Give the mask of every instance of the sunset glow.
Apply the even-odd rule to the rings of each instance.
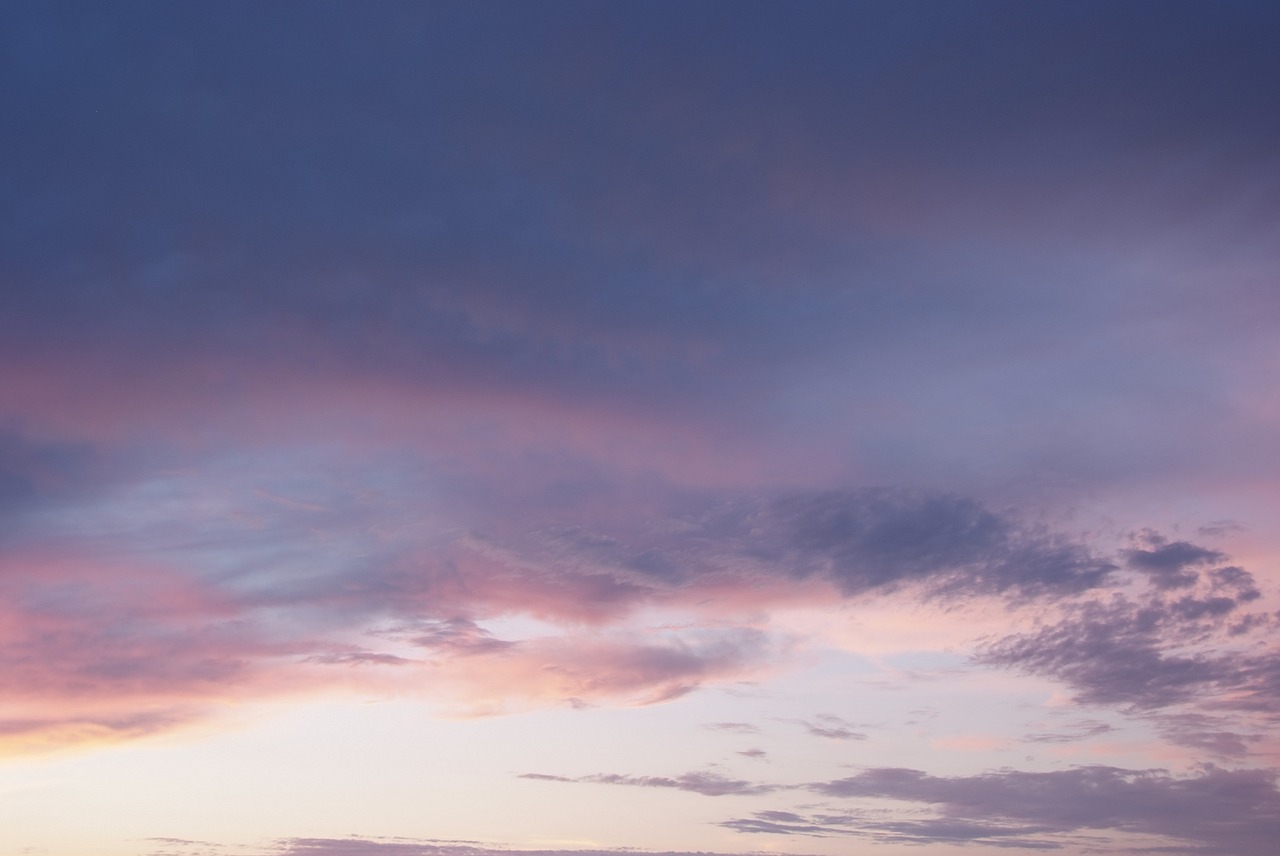
[[[1023,852],[1273,856],[1280,835],[1280,134],[1280,6],[1247,2],[941,2],[16,2],[3,8],[0,290],[0,856],[692,856],[947,856]]]

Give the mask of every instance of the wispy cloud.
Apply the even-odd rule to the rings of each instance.
[[[1032,849],[1056,849],[1068,845],[1070,835],[1086,831],[1143,835],[1174,840],[1190,852],[1260,856],[1268,852],[1280,827],[1280,792],[1275,771],[1258,769],[1230,770],[1209,766],[1181,776],[1157,769],[1136,770],[1097,765],[1045,772],[1006,769],[968,776],[935,776],[915,769],[873,768],[843,779],[794,785],[749,782],[698,771],[673,777],[606,774],[572,777],[531,773],[522,778],[545,781],[675,789],[712,797],[731,795],[751,796],[804,791],[843,801],[836,807],[808,808],[804,812],[771,809],[724,821],[720,825],[740,832],[811,836],[857,836],[888,843],[976,843]],[[888,800],[931,806],[934,816],[921,818],[917,809],[869,807],[866,800]]]
[[[855,729],[855,725],[833,714],[819,714],[814,717],[814,721],[803,721],[802,724],[810,735],[835,740],[863,740],[867,738],[866,734]]]
[[[1275,620],[1266,614],[1246,611],[1245,607],[1260,597],[1251,574],[1236,566],[1196,568],[1226,561],[1222,554],[1178,542],[1166,559],[1142,559],[1160,569],[1149,591],[1136,601],[1118,593],[1106,600],[1088,600],[1066,606],[1066,618],[1027,634],[1018,634],[990,641],[977,657],[980,663],[1010,667],[1059,679],[1076,691],[1081,703],[1123,705],[1146,711],[1188,703],[1241,711],[1265,709],[1276,694],[1277,652],[1265,644],[1265,630]],[[1261,648],[1251,642],[1264,641]]]
[[[787,787],[782,785],[755,783],[745,780],[735,779],[713,772],[694,771],[673,777],[655,776],[637,776],[609,773],[595,774],[573,778],[537,773],[522,774],[521,778],[547,781],[584,783],[682,790],[713,797],[730,795],[749,796],[770,793]]]
[[[1095,720],[1080,720],[1072,722],[1065,723],[1056,730],[1052,731],[1031,733],[1023,736],[1024,740],[1037,743],[1065,743],[1085,740],[1114,731],[1114,727],[1108,723]]]
[[[831,797],[891,799],[937,806],[937,818],[883,822],[852,819],[844,823],[855,834],[910,841],[982,841],[1012,837],[1032,839],[1030,846],[1055,846],[1039,839],[1047,834],[1099,829],[1168,837],[1180,841],[1196,852],[1231,854],[1267,854],[1280,830],[1280,797],[1274,771],[1207,769],[1189,776],[1173,776],[1162,770],[1125,770],[1112,767],[1096,766],[1049,772],[1000,771],[973,776],[939,777],[908,769],[871,769],[852,777],[813,785],[813,790]]]

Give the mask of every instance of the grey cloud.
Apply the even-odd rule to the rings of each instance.
[[[519,774],[518,778],[541,781],[565,782],[568,783],[578,781],[578,779],[562,776],[549,774],[535,773]]]
[[[1231,520],[1220,520],[1198,527],[1196,533],[1203,537],[1222,537],[1230,534],[1244,531],[1246,528]]]
[[[98,452],[89,444],[67,442],[37,437],[12,425],[0,426],[0,516],[0,525],[4,524],[7,517],[55,498],[65,500],[67,496],[97,483],[102,477],[105,464]]]
[[[366,665],[405,665],[416,662],[410,659],[388,654],[358,650],[326,653],[311,655],[304,658],[303,662],[327,665],[349,665],[353,666]]]
[[[988,823],[945,818],[937,819],[890,821],[864,813],[821,814],[808,817],[785,811],[754,812],[750,818],[737,818],[721,822],[722,826],[739,832],[820,837],[861,837],[881,843],[917,844],[940,843],[978,843],[992,847],[1015,847],[1021,850],[1055,849],[1060,843],[1030,837],[1045,831],[1043,827]]]
[[[1043,826],[1024,826],[946,819],[930,820],[908,820],[867,825],[864,829],[879,840],[915,844],[944,843],[979,843],[990,847],[1015,848],[1019,850],[1045,850],[1056,849],[1062,845],[1055,842],[1031,837],[1048,831]]]
[[[887,488],[817,493],[783,498],[771,508],[789,547],[809,564],[824,567],[847,594],[925,580],[939,593],[1010,593],[1025,595],[1074,593],[1098,586],[1115,570],[1115,565],[1094,556],[1081,544],[1035,528],[1021,526],[967,497]]]
[[[885,831],[916,841],[980,840],[992,836],[1021,836],[1089,830],[1105,830],[1167,836],[1186,842],[1190,851],[1240,856],[1271,854],[1280,831],[1280,797],[1274,771],[1208,768],[1194,775],[1178,777],[1161,770],[1128,770],[1100,765],[1048,772],[997,771],[974,776],[936,777],[916,770],[884,768],[868,770],[853,777],[812,785],[813,790],[831,797],[892,799],[937,806],[938,819],[858,825],[862,831]]]
[[[484,847],[473,841],[447,841],[394,838],[361,838],[353,837],[344,839],[314,838],[294,838],[281,841],[273,851],[284,856],[489,856],[500,851]]]
[[[1025,635],[1007,637],[987,646],[976,658],[979,663],[1014,668],[1060,680],[1077,691],[1077,700],[1086,704],[1127,705],[1140,710],[1153,710],[1193,701],[1205,708],[1272,711],[1280,697],[1280,654],[1275,651],[1253,654],[1230,651],[1187,654],[1177,652],[1178,640],[1163,638],[1157,629],[1142,627],[1142,610],[1123,602],[1108,606],[1088,605],[1071,619]]]
[[[782,786],[770,784],[755,784],[745,780],[733,779],[713,773],[701,772],[689,772],[674,778],[649,776],[630,776],[614,774],[601,774],[585,777],[578,781],[608,784],[677,789],[696,793],[707,796],[741,795],[755,795],[769,793],[777,790]]]
[[[86,732],[100,737],[105,736],[115,739],[130,739],[168,730],[187,724],[198,717],[199,711],[193,708],[171,706],[166,709],[120,715],[103,715],[83,714],[78,716],[17,718],[0,719],[0,736],[24,738],[38,740],[45,735],[64,735],[68,733]]]
[[[1192,569],[1222,562],[1227,558],[1225,554],[1184,541],[1169,542],[1165,537],[1153,532],[1145,532],[1139,537],[1147,549],[1137,548],[1126,551],[1125,555],[1128,565],[1147,574],[1155,586],[1161,589],[1169,589],[1189,587],[1197,583],[1198,573]]]
[[[616,785],[683,790],[707,796],[742,795],[756,795],[774,792],[785,786],[770,784],[756,784],[745,780],[733,779],[711,772],[694,771],[674,777],[652,776],[635,776],[620,774],[596,774],[572,778],[536,773],[521,774],[520,778],[548,781]]]
[[[709,729],[741,733],[758,734],[759,728],[749,723],[733,722],[717,722],[704,724],[704,727]]]
[[[1212,590],[1216,592],[1230,592],[1239,602],[1248,602],[1258,599],[1261,595],[1260,591],[1256,588],[1253,576],[1247,571],[1237,566],[1229,566],[1212,569],[1208,572]]]
[[[228,852],[226,845],[216,842],[203,841],[169,837],[151,837],[144,840],[160,845],[163,845],[164,849],[150,851],[147,856],[223,856]]]
[[[1080,593],[1103,585],[1118,568],[1114,563],[1093,553],[1083,542],[995,513],[970,497],[888,487],[794,493],[768,498],[743,497],[705,501],[702,508],[628,536],[585,532],[579,529],[544,531],[509,549],[509,562],[520,556],[530,577],[594,580],[604,575],[611,584],[597,587],[611,605],[694,587],[705,580],[751,582],[764,578],[827,579],[846,597],[916,585],[928,596],[959,599],[970,595],[1002,595],[1015,600]],[[643,542],[644,549],[632,548],[630,541]]]
[[[1080,702],[1155,710],[1189,702],[1245,710],[1280,701],[1280,653],[1272,648],[1244,648],[1241,642],[1274,624],[1267,614],[1241,612],[1243,607],[1260,597],[1251,574],[1235,565],[1209,569],[1201,566],[1227,560],[1225,555],[1183,542],[1168,544],[1154,533],[1147,533],[1146,540],[1160,549],[1174,548],[1162,557],[1137,560],[1160,570],[1137,600],[1118,594],[1105,601],[1086,601],[1068,606],[1065,618],[1029,633],[1010,635],[987,643],[975,658],[982,664],[1010,667],[1060,680],[1074,689]],[[1179,582],[1171,585],[1169,573],[1176,573]]]
[[[1060,731],[1034,733],[1025,735],[1023,739],[1030,742],[1047,743],[1060,743],[1080,741],[1116,730],[1110,724],[1096,720],[1081,720],[1067,724]]]
[[[707,854],[682,851],[642,851],[631,848],[603,849],[521,849],[495,846],[473,841],[458,841],[397,838],[363,838],[354,837],[341,839],[319,838],[294,838],[281,840],[269,851],[272,856],[707,856]]]
[[[1230,730],[1231,720],[1223,717],[1195,713],[1154,714],[1148,718],[1169,742],[1203,752],[1210,756],[1223,759],[1244,757],[1250,753],[1250,746],[1261,739],[1261,735]]]
[[[1155,618],[1140,607],[1120,598],[1108,604],[1086,604],[1078,608],[1070,619],[1029,634],[1006,637],[987,646],[975,659],[982,664],[1010,667],[1055,678],[1076,689],[1080,702],[1096,704],[1130,704],[1140,708],[1157,708],[1188,701],[1200,693],[1218,690],[1239,671],[1234,668],[1224,673],[1222,661],[1206,654],[1178,654],[1163,642]]]
[[[473,622],[464,618],[457,617],[449,619],[435,621],[425,620],[415,626],[409,640],[413,644],[435,651],[444,651],[457,655],[489,654],[508,649],[518,644],[512,641],[499,639]]]
[[[842,740],[865,740],[867,735],[854,729],[852,724],[836,716],[828,714],[821,714],[816,717],[817,722],[803,721],[802,724],[810,735],[829,739]]]
[[[751,818],[739,818],[721,822],[720,826],[739,832],[785,835],[815,835],[838,834],[843,831],[828,828],[817,824],[810,823],[800,816],[789,812],[772,811],[755,813]]]
[[[940,571],[987,561],[1008,536],[1008,524],[972,500],[945,495],[926,495],[887,490],[862,490],[791,496],[774,504],[773,510],[793,546],[810,555],[831,558],[836,577],[850,591],[936,574]]]

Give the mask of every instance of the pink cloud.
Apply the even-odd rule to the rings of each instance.
[[[683,632],[653,630],[627,633],[585,633],[501,641],[466,621],[457,620],[401,629],[402,637],[424,651],[425,667],[398,676],[404,681],[421,682],[424,689],[461,716],[502,714],[546,706],[577,706],[602,704],[645,705],[676,699],[706,684],[762,678],[778,669],[787,658],[787,648],[760,631],[737,628]]]

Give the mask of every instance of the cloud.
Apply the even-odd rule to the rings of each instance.
[[[101,541],[95,557],[74,540],[63,550],[0,551],[0,665],[5,693],[0,742],[5,752],[37,751],[139,738],[215,718],[230,700],[353,691],[423,697],[459,715],[497,714],[551,705],[652,704],[680,697],[706,684],[758,678],[779,668],[790,656],[787,639],[752,628],[720,627],[673,629],[569,627],[527,639],[501,639],[471,618],[426,616],[421,579],[376,556],[349,563],[341,519],[312,545],[310,534],[293,531],[292,515],[316,513],[284,509],[285,525],[246,529],[246,559],[256,572],[241,576],[228,544],[219,543],[222,561],[209,567],[199,527],[179,532],[181,546],[142,557]],[[430,587],[441,593],[438,609],[454,610],[445,587]],[[329,567],[298,560],[299,549],[304,558],[320,557]],[[237,528],[223,519],[211,532]],[[272,566],[268,573],[255,570],[264,559]]]
[[[464,715],[492,715],[548,705],[618,704],[641,705],[660,703],[684,696],[708,682],[724,682],[757,677],[776,668],[786,656],[775,640],[758,630],[731,628],[645,634],[647,639],[623,632],[539,637],[479,648],[463,646],[460,654],[456,649],[428,647],[427,670],[420,678],[431,696]]]
[[[1077,602],[1064,606],[1065,618],[1028,633],[1008,636],[987,642],[975,657],[979,663],[1013,668],[1062,681],[1075,690],[1079,703],[1127,706],[1137,710],[1156,710],[1190,702],[1224,709],[1255,710],[1274,702],[1279,697],[1280,650],[1244,643],[1273,622],[1268,615],[1241,611],[1260,596],[1251,574],[1236,566],[1202,567],[1227,560],[1223,554],[1178,542],[1160,547],[1170,552],[1140,551],[1139,567],[1154,577],[1149,591],[1134,600],[1118,592],[1108,599]]]
[[[1186,843],[1189,851],[1254,856],[1270,853],[1280,829],[1280,797],[1274,771],[1208,768],[1189,776],[1173,776],[1162,770],[1127,770],[1100,765],[1047,772],[998,771],[972,776],[936,777],[917,770],[887,768],[871,769],[852,777],[811,785],[814,791],[832,797],[889,799],[936,806],[937,819],[884,822],[851,821],[854,834],[884,836],[891,840],[931,841],[980,840],[1003,837],[1040,836],[1084,830],[1106,830],[1168,837]]]
[[[290,457],[209,458],[193,469],[158,468],[168,460],[138,459],[132,472],[108,465],[112,478],[53,507],[24,511],[23,545],[0,551],[0,586],[7,594],[0,643],[13,722],[50,722],[44,734],[100,733],[122,739],[145,731],[109,725],[160,710],[153,729],[194,721],[225,699],[299,692],[390,692],[430,699],[456,715],[489,715],[550,705],[649,704],[675,699],[708,684],[757,679],[787,666],[804,644],[759,620],[782,606],[826,607],[845,599],[906,595],[960,605],[971,596],[1004,598],[1011,605],[1089,594],[1121,572],[1086,543],[990,510],[974,499],[946,493],[882,488],[776,492],[677,491],[665,485],[645,490],[652,514],[642,519],[606,514],[569,526],[560,507],[522,527],[472,510],[479,500],[457,504],[408,457],[346,462],[323,450],[299,450]],[[1145,690],[1148,705],[1190,696],[1215,670],[1205,657],[1161,648],[1171,627],[1255,634],[1267,621],[1241,608],[1260,595],[1249,572],[1187,553],[1178,573],[1196,573],[1197,584],[1159,590],[1152,604],[1081,607],[1081,621],[1041,630],[1042,638],[997,640],[982,650],[983,662],[1044,673],[1082,687],[1082,698],[1116,699]],[[1238,664],[1248,680],[1236,686],[1266,700],[1280,680],[1270,663],[1254,655]],[[541,619],[548,631],[530,638],[502,638],[489,627],[513,615]],[[681,612],[689,626],[653,632],[637,619],[648,608]],[[834,739],[861,739],[858,729],[840,721],[812,720],[809,733]],[[50,710],[64,701],[79,704],[86,726],[74,727]],[[1082,653],[1116,646],[1121,656],[1079,662]],[[44,460],[23,434],[15,459]]]
[[[989,645],[977,659],[982,664],[1017,668],[1057,679],[1076,689],[1079,702],[1089,704],[1127,704],[1150,709],[1186,702],[1204,692],[1220,692],[1222,683],[1239,674],[1238,664],[1224,675],[1220,659],[1198,653],[1180,654],[1167,650],[1153,630],[1142,631],[1140,607],[1122,600],[1108,605],[1091,604],[1080,608],[1071,619],[1030,634],[1008,637]]]
[[[802,724],[810,735],[829,739],[842,740],[866,740],[867,734],[854,730],[853,724],[848,722],[837,716],[829,714],[820,714],[815,717],[817,721],[802,721]]]
[[[301,662],[325,665],[348,665],[352,666],[369,665],[395,666],[412,664],[414,660],[390,654],[378,653],[362,650],[350,650],[348,651],[336,651],[312,655],[302,658]]]
[[[1147,549],[1137,548],[1127,551],[1125,555],[1129,566],[1145,572],[1158,589],[1186,588],[1195,585],[1199,576],[1193,568],[1222,563],[1227,558],[1225,554],[1184,541],[1170,542],[1164,536],[1148,530],[1141,534],[1140,539]]]
[[[13,425],[6,428],[0,425],[0,534],[7,528],[7,518],[20,511],[56,496],[60,498],[98,482],[103,477],[98,471],[102,466],[102,461],[90,444],[46,439],[36,439]]]
[[[602,529],[562,526],[504,530],[501,539],[458,527],[442,503],[422,500],[424,488],[412,467],[361,469],[300,453],[315,474],[257,466],[255,457],[229,466],[210,461],[203,472],[167,471],[107,485],[58,512],[42,511],[26,525],[27,552],[0,552],[0,586],[10,593],[0,645],[15,722],[54,721],[46,707],[74,699],[90,722],[111,723],[153,710],[174,711],[153,722],[188,722],[223,699],[263,693],[379,691],[415,694],[459,715],[499,714],[548,705],[649,704],[675,699],[705,685],[758,678],[785,666],[800,643],[784,633],[755,626],[762,611],[789,604],[823,607],[844,598],[892,594],[907,586],[933,599],[988,595],[1021,599],[1089,590],[1114,570],[1080,543],[998,516],[975,501],[947,494],[879,489],[793,493],[771,497],[657,496],[667,515]],[[1202,598],[1183,588],[1172,607],[1188,621],[1214,619],[1228,598],[1244,599],[1253,583],[1245,572],[1225,566],[1206,570],[1217,594]],[[528,639],[498,637],[486,623],[515,615],[542,619],[551,631]],[[649,607],[684,611],[690,626],[651,633],[632,618]],[[809,733],[834,739],[861,739],[859,730],[836,720],[813,720]],[[106,727],[99,732],[126,737],[139,729]],[[66,723],[44,733],[75,733]]]
[[[1116,730],[1113,726],[1107,723],[1096,720],[1082,720],[1065,724],[1061,730],[1056,731],[1035,733],[1024,735],[1023,739],[1030,742],[1045,743],[1063,743],[1084,740]]]
[[[4,728],[12,739],[74,741],[136,737],[189,722],[236,687],[248,693],[270,672],[279,693],[297,686],[294,676],[283,675],[273,666],[307,650],[307,638],[280,639],[264,626],[248,624],[234,597],[163,565],[92,560],[75,554],[0,553],[0,663],[6,698]]]
[[[806,818],[791,812],[781,811],[754,812],[750,818],[738,818],[721,822],[721,826],[738,832],[783,835],[808,835],[821,836],[831,834],[846,834],[845,830],[838,829],[811,822]]]
[[[343,839],[319,838],[293,838],[279,840],[268,852],[282,856],[623,856],[628,853],[643,856],[711,856],[702,852],[638,850],[634,848],[570,849],[526,849],[491,845],[476,841],[445,841],[433,839],[379,838],[352,837]],[[266,856],[266,850],[245,856]]]
[[[148,852],[147,856],[244,856],[244,851],[239,848],[229,848],[225,845],[217,842],[204,841],[167,837],[151,837],[144,840],[156,844],[163,845],[164,849],[152,850]]]
[[[1251,745],[1261,740],[1263,735],[1255,733],[1242,733],[1233,729],[1234,723],[1230,718],[1199,713],[1183,712],[1150,715],[1146,718],[1155,725],[1163,737],[1176,745],[1193,749],[1210,757],[1222,759],[1240,758],[1249,755]]]
[[[919,844],[956,844],[979,843],[985,846],[1037,850],[1058,849],[1060,843],[1035,836],[1045,830],[1035,827],[981,823],[950,819],[889,821],[854,812],[807,817],[790,812],[768,811],[754,813],[748,818],[737,818],[722,822],[721,826],[738,832],[821,837],[846,836],[864,837],[880,843]]]
[[[731,795],[749,796],[770,793],[786,787],[781,785],[753,783],[746,780],[734,779],[712,772],[694,771],[674,777],[652,776],[636,776],[621,774],[596,774],[572,778],[536,773],[521,774],[520,778],[548,781],[585,783],[682,790],[712,797]]]
[[[723,602],[762,607],[892,593],[909,586],[928,597],[952,600],[999,595],[1015,600],[1078,594],[1107,582],[1118,566],[1092,552],[1083,542],[994,513],[973,499],[944,493],[884,488],[833,491],[792,492],[763,498],[745,496],[703,499],[701,507],[632,532],[593,532],[583,528],[542,532],[507,543],[477,542],[473,548],[498,565],[491,573],[502,576],[505,588],[516,587],[526,602],[541,603],[560,587],[573,588],[582,607],[593,604],[605,615],[641,602],[674,603]]]
[[[183,699],[174,701],[149,699],[140,703],[114,705],[100,701],[86,703],[83,711],[73,715],[61,714],[57,704],[9,704],[9,711],[0,721],[0,757],[55,752],[74,748],[97,747],[135,740],[193,725],[207,718],[210,711],[197,702]]]
[[[443,620],[423,620],[411,626],[407,633],[405,628],[387,632],[383,635],[407,635],[406,642],[433,652],[445,652],[457,656],[492,654],[508,650],[518,643],[499,639],[470,620],[456,617]]]
[[[758,727],[750,723],[732,722],[717,722],[713,723],[708,723],[703,726],[708,729],[749,734],[757,734],[761,732]]]
[[[934,592],[957,595],[1014,593],[1026,596],[1075,593],[1099,586],[1115,568],[1110,562],[1095,557],[1082,545],[1034,528],[1023,527],[990,511],[972,499],[954,495],[892,489],[869,489],[796,495],[782,499],[770,509],[785,535],[785,543],[809,566],[816,565],[830,574],[847,595],[914,582],[926,582]]]
[[[1177,842],[1185,852],[1255,856],[1269,854],[1280,829],[1280,795],[1276,771],[1260,769],[1225,769],[1209,765],[1180,776],[1158,769],[1137,770],[1095,765],[1045,772],[1004,769],[968,776],[936,776],[910,768],[872,768],[846,778],[800,785],[751,782],[706,772],[693,772],[674,777],[607,774],[570,777],[539,773],[522,774],[522,778],[549,782],[602,784],[680,790],[707,796],[754,796],[800,790],[856,804],[834,808],[806,806],[806,813],[772,808],[720,823],[739,832],[815,836],[857,836],[887,843],[975,843],[1031,849],[1056,849],[1070,844],[1073,834],[1098,831],[1153,836]],[[922,817],[917,807],[866,807],[865,800],[883,800],[929,806],[934,816]]]

